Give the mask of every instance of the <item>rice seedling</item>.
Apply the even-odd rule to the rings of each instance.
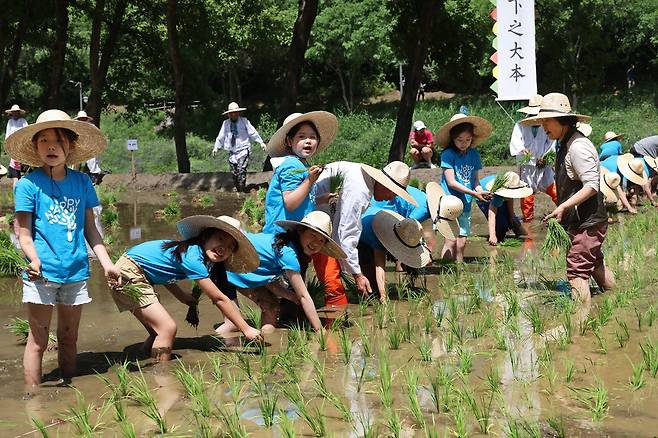
[[[547,230],[545,239],[541,249],[542,255],[546,258],[550,257],[557,252],[561,252],[565,255],[571,245],[571,241],[567,232],[557,220],[550,218],[547,223]]]
[[[640,341],[639,345],[642,352],[644,365],[646,370],[649,371],[652,377],[655,378],[658,373],[658,346],[655,345],[650,338],[647,338],[646,344],[641,343]]]
[[[379,393],[382,404],[388,411],[391,407],[393,402],[392,385],[392,377],[387,355],[383,352],[380,352],[379,359]]]
[[[244,201],[239,213],[247,218],[247,223],[251,229],[260,230],[264,226],[265,214],[265,205],[264,205],[266,193],[266,189],[262,187],[258,189],[255,195],[249,195]]]
[[[475,418],[481,433],[488,434],[492,426],[491,421],[492,404],[494,399],[494,392],[490,392],[488,397],[482,393],[479,398],[479,403],[472,394],[471,389],[467,387],[460,391],[459,392],[460,398],[464,404],[466,404]]]
[[[215,205],[212,197],[206,194],[193,198],[193,202],[196,201],[196,203],[200,205],[202,208],[206,209]]]
[[[411,314],[410,312],[407,316],[406,322],[405,323],[402,327],[402,338],[404,342],[409,343],[411,342],[414,337],[414,332],[415,332],[413,323],[411,321]]]
[[[544,162],[546,166],[552,166],[555,164],[556,156],[556,152],[552,150],[550,150],[543,155],[542,159]]]
[[[547,390],[548,394],[553,394],[555,390],[555,384],[557,380],[558,375],[555,367],[551,364],[547,364],[542,367],[543,368],[542,375],[545,377],[548,384],[548,388]]]
[[[491,187],[489,191],[491,193],[495,193],[506,186],[507,182],[508,184],[509,176],[504,172],[501,172],[497,173],[494,179]]]
[[[19,338],[19,343],[24,344],[27,342],[27,338],[29,334],[29,321],[18,317],[14,317],[9,321],[8,328],[12,334]],[[53,344],[53,347],[57,342],[57,338],[55,334],[49,332],[49,344]],[[49,345],[49,349],[51,348]]]
[[[546,421],[549,427],[550,427],[555,438],[566,438],[566,431],[564,422],[564,418],[562,416],[558,417],[548,417]]]
[[[497,246],[500,247],[509,247],[514,248],[519,247],[523,244],[523,240],[513,237],[508,237],[503,240],[503,241],[499,242]]]
[[[462,322],[455,319],[448,320],[449,327],[449,331],[458,345],[462,345],[464,342],[466,334],[466,330]]]
[[[463,375],[467,375],[472,371],[473,365],[473,354],[470,350],[463,348],[459,348],[458,353],[457,351],[458,357],[458,368]]]
[[[409,368],[405,374],[406,380],[406,390],[409,403],[409,410],[414,418],[416,424],[420,427],[424,427],[425,421],[418,397],[418,390],[419,376],[417,371],[413,368]]]
[[[486,325],[487,323],[484,317],[479,317],[473,321],[473,326],[468,329],[468,331],[473,339],[478,339],[483,336],[486,330]]]
[[[588,409],[591,417],[593,421],[600,421],[607,416],[608,408],[608,392],[604,385],[603,381],[597,378],[595,383],[592,386],[584,388],[570,388],[574,394],[574,398]]]
[[[521,420],[520,424],[524,432],[524,436],[530,438],[542,438],[542,434],[540,426],[537,422],[531,422],[528,420]]]
[[[100,421],[105,411],[105,407],[101,408],[101,411],[98,416],[97,422],[94,424],[91,419],[92,413],[96,410],[94,406],[86,403],[84,396],[78,389],[74,388],[76,396],[76,406],[70,406],[67,411],[68,416],[66,420],[72,425],[76,431],[78,436],[82,436],[90,438],[94,437],[96,433],[103,425]]]
[[[598,351],[599,351],[603,354],[607,354],[607,343],[602,335],[600,331],[600,328],[597,326],[593,331],[594,336],[595,336],[598,347]]]
[[[324,377],[324,368],[321,368],[321,373],[316,373],[316,377],[314,379],[315,388],[325,400],[329,401],[336,409],[340,413],[343,420],[351,424],[353,421],[353,416],[350,410],[342,399],[334,393],[330,391],[326,385],[326,381]]]
[[[364,438],[374,438],[378,437],[378,432],[374,425],[374,423],[369,415],[365,414],[357,415],[357,424],[355,428],[358,435]]]
[[[326,436],[326,423],[325,418],[322,412],[318,407],[314,407],[312,413],[307,407],[303,400],[299,404],[293,403],[301,415],[304,420],[311,429],[313,436],[318,437],[322,437]]]
[[[363,358],[363,362],[361,367],[361,371],[357,374],[355,365],[353,365],[353,368],[355,376],[358,375],[357,382],[357,392],[361,393],[361,389],[366,375],[367,368],[367,364],[368,356],[364,356]]]
[[[278,393],[272,388],[267,385],[262,379],[255,383],[255,391],[258,396],[258,403],[262,418],[263,418],[264,426],[269,429],[273,426],[277,409]]]
[[[599,311],[597,315],[597,320],[598,324],[602,327],[606,325],[612,317],[614,315],[615,307],[611,299],[606,297],[599,305]]]
[[[142,407],[142,413],[155,423],[160,433],[164,434],[168,432],[168,426],[158,408],[157,403],[152,393],[140,368],[139,371],[139,375],[132,378],[129,388],[128,395],[129,397]]]
[[[143,298],[144,294],[142,290],[143,286],[141,285],[131,283],[131,280],[127,278],[123,278],[123,282],[121,286],[114,286],[115,290],[122,291],[124,295],[125,295],[129,298],[135,302],[139,302]]]
[[[570,384],[573,380],[575,372],[575,363],[574,361],[570,359],[566,359],[565,366],[565,382]]]
[[[627,323],[625,321],[615,318],[618,325],[621,329],[621,333],[615,330],[615,336],[620,348],[623,348],[626,342],[630,339],[630,335]]]
[[[427,362],[432,362],[432,345],[430,339],[421,339],[417,346],[422,361]]]
[[[370,335],[366,332],[365,327],[361,324],[357,325],[359,331],[361,351],[363,357],[366,358],[372,356],[372,350],[370,340]]]
[[[220,420],[224,434],[233,438],[247,438],[248,434],[245,427],[240,423],[239,405],[237,402],[230,405],[217,404],[217,418]]]
[[[425,312],[425,314],[423,322],[423,331],[425,335],[429,335],[431,334],[435,324],[435,319],[431,308],[430,306],[429,311]]]
[[[645,366],[643,362],[635,364],[631,363],[632,367],[632,374],[629,380],[630,385],[633,391],[636,391],[642,388],[645,384],[644,372]]]
[[[529,303],[523,310],[523,314],[530,323],[535,334],[542,334],[545,329],[544,325],[544,321],[537,305],[533,303]]]
[[[222,356],[217,354],[207,355],[211,368],[211,375],[216,383],[223,381],[223,371],[225,366],[222,362]]]
[[[350,361],[352,349],[352,342],[349,335],[348,331],[344,330],[340,330],[339,342],[342,354],[343,361],[347,365]]]
[[[398,438],[401,436],[402,428],[402,423],[401,419],[397,410],[393,409],[389,409],[384,413],[386,420],[386,425],[389,432],[390,436],[394,438]]]
[[[389,327],[387,333],[388,340],[390,349],[394,350],[398,350],[402,342],[403,336],[402,331],[398,325],[394,324]]]
[[[499,394],[501,391],[501,386],[502,384],[499,369],[493,366],[488,372],[485,378],[487,385],[492,393]]]
[[[297,436],[294,428],[294,424],[292,420],[288,416],[285,411],[280,411],[278,416],[279,420],[277,426],[277,430],[279,434],[282,438],[296,438]]]
[[[211,404],[206,389],[206,383],[204,377],[204,367],[198,364],[196,371],[191,368],[186,367],[183,362],[179,361],[174,369],[174,374],[183,387],[187,396],[192,402],[192,411],[197,414],[203,417],[209,417],[211,412]]]
[[[376,324],[376,327],[380,330],[384,328],[386,321],[386,305],[379,303],[375,304],[374,320]]]
[[[0,277],[15,277],[20,276],[22,272],[26,269],[27,265],[26,259],[16,247],[12,244],[8,247],[0,247]]]
[[[495,349],[502,351],[506,351],[507,349],[507,339],[505,335],[504,328],[504,326],[500,326],[497,330],[494,331]]]
[[[642,331],[643,313],[636,307],[634,307],[634,314],[635,312],[638,327],[638,331]]]
[[[646,312],[645,317],[647,321],[647,326],[652,327],[654,322],[655,322],[657,314],[656,310],[655,305],[651,304]]]
[[[437,365],[435,373],[430,376],[431,396],[432,400],[437,411],[437,413],[446,412],[450,410],[450,399],[454,386],[453,384],[454,378],[443,363]]]
[[[464,438],[468,437],[468,434],[466,420],[464,410],[462,406],[458,404],[455,408],[453,412],[453,417],[455,424],[455,428],[452,432],[456,438]]]
[[[43,421],[38,418],[34,417],[30,417],[30,419],[32,423],[40,434],[42,438],[49,438],[49,434],[46,426]]]

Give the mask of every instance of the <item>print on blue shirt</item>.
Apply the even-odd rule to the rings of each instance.
[[[455,174],[455,179],[460,183],[472,190],[477,186],[477,181],[474,181],[475,173],[480,170],[482,166],[479,152],[472,148],[467,149],[465,153],[460,153],[453,148],[448,148],[441,153],[441,167],[444,169],[453,169]],[[444,174],[441,181],[441,185],[445,193],[453,195],[457,197],[463,202],[464,208],[464,212],[470,212],[471,206],[472,196],[456,190],[449,188]]]

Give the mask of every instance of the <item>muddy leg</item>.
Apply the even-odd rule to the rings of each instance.
[[[58,361],[61,374],[64,381],[69,381],[76,373],[77,341],[79,324],[82,311],[82,305],[58,305],[57,311],[58,321],[57,333],[58,343]]]
[[[443,247],[441,251],[441,258],[445,260],[456,260],[457,244],[457,239],[450,239],[446,238]]]
[[[170,360],[174,341],[177,330],[176,324],[164,307],[159,303],[154,303],[146,307],[133,310],[133,313],[144,326],[153,330],[156,334],[152,347],[152,356],[160,361],[165,361]]]
[[[609,291],[615,287],[616,285],[614,274],[603,263],[594,269],[592,276],[600,288],[605,291]]]
[[[464,237],[460,236],[456,241],[456,260],[459,264],[464,262],[464,252],[467,240],[467,237]]]
[[[53,306],[29,303],[27,305],[30,330],[28,336],[23,358],[24,374],[24,381],[27,386],[37,386],[41,383],[42,371],[42,361],[43,355],[48,346],[49,332],[49,328],[52,314]]]

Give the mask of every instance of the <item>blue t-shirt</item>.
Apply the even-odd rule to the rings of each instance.
[[[370,206],[364,213],[361,218],[362,230],[360,237],[360,241],[375,250],[385,251],[385,247],[381,243],[374,232],[373,227],[373,221],[377,213],[383,209],[376,206]]]
[[[622,154],[622,146],[620,142],[616,140],[613,140],[606,142],[601,145],[601,152],[599,155],[600,160],[603,160],[609,157]]]
[[[495,207],[500,208],[505,202],[505,198],[501,196],[495,195],[494,195],[492,199],[488,202],[490,203]],[[480,179],[480,184],[485,191],[486,189],[487,184],[495,179],[496,175],[490,175]]]
[[[289,155],[275,170],[266,195],[265,204],[265,224],[263,230],[266,233],[275,234],[283,231],[283,229],[274,223],[279,220],[293,220],[300,221],[303,217],[314,209],[314,205],[312,201],[315,185],[307,197],[298,208],[292,211],[287,210],[284,205],[283,196],[285,192],[294,190],[300,186],[308,176],[308,172],[305,164],[295,155]]]
[[[174,248],[162,249],[163,243],[170,242],[167,240],[154,240],[141,243],[129,249],[126,254],[141,267],[148,281],[152,284],[167,284],[186,279],[195,280],[209,277],[209,272],[202,249],[199,245],[190,245],[187,250],[181,256],[181,260],[179,263],[174,254]]]
[[[83,281],[89,278],[89,266],[84,234],[86,209],[98,206],[98,199],[90,179],[86,174],[68,168],[64,180],[53,180],[42,169],[38,168],[19,180],[15,189],[15,212],[32,212],[32,236],[37,254],[41,262],[43,277],[50,281],[60,283],[67,283]]]
[[[228,272],[227,275],[229,282],[239,288],[253,288],[263,286],[269,284],[277,277],[282,275],[287,269],[296,272],[301,272],[301,268],[299,260],[300,256],[294,248],[290,244],[282,246],[280,253],[276,253],[273,247],[275,236],[274,234],[262,233],[255,234],[247,233],[248,238],[254,246],[260,258],[260,263],[258,268],[254,271],[250,273],[238,273]]]
[[[481,160],[479,152],[472,148],[467,149],[465,153],[460,153],[451,147],[442,152],[441,157],[441,167],[444,169],[453,169],[457,181],[470,189],[474,190],[478,182],[474,180],[475,173],[482,168]],[[463,203],[465,212],[470,212],[471,206],[472,196],[456,190],[449,188],[444,174],[442,177],[441,185],[445,193],[458,197]]]
[[[422,222],[430,218],[430,215],[427,203],[427,197],[424,191],[414,187],[407,186],[407,190],[417,203],[419,206],[415,206],[397,195],[393,200],[376,201],[373,197],[370,205],[382,209],[394,211],[406,218],[412,218]]]
[[[619,156],[611,156],[600,162],[601,166],[606,168],[611,172],[617,172],[622,178],[622,182],[625,178],[618,170],[618,160]],[[649,178],[654,173],[648,165],[644,159],[642,159],[642,163],[646,174]]]

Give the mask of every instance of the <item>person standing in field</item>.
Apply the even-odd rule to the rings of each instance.
[[[553,168],[545,162],[545,156],[550,152],[555,152],[555,141],[550,139],[539,125],[531,126],[523,125],[517,122],[514,127],[509,145],[511,155],[515,157],[520,164],[519,174],[522,181],[526,183],[532,190],[532,194],[519,200],[524,222],[530,222],[534,219],[535,193],[544,192],[550,196],[554,204],[558,203]],[[542,99],[542,95],[536,95],[530,98],[528,105],[516,111],[529,117],[537,115]]]
[[[87,167],[88,173],[94,185],[100,184],[102,171],[101,170],[99,157],[93,157],[85,162]],[[80,110],[76,115],[75,119],[83,122],[92,123],[94,119],[88,115],[84,110]]]
[[[245,191],[246,185],[246,178],[247,168],[251,152],[251,143],[254,142],[259,144],[264,151],[266,146],[259,134],[246,117],[241,117],[241,113],[247,109],[241,107],[235,102],[231,102],[223,115],[229,115],[223,123],[217,136],[212,153],[214,157],[221,148],[229,152],[229,159],[228,159],[232,174],[236,191],[241,192]]]
[[[12,134],[18,130],[27,126],[29,124],[23,116],[26,112],[25,110],[21,109],[19,105],[15,104],[10,109],[4,111],[9,117],[6,128],[5,136],[5,140]],[[8,173],[8,178],[12,179],[13,189],[22,175],[22,163],[10,158]]]

